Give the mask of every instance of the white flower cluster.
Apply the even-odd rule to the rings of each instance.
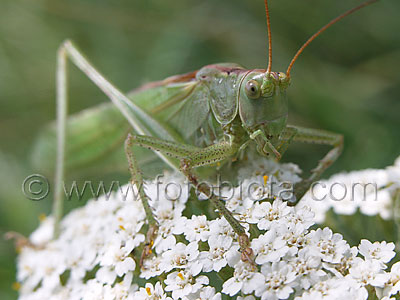
[[[385,220],[393,219],[394,208],[392,199],[396,191],[400,189],[400,157],[395,160],[394,166],[390,166],[385,169],[369,169],[333,175],[329,180],[320,181],[302,198],[301,203],[312,207],[315,214],[315,222],[320,223],[324,222],[327,211],[332,208],[336,214],[351,215],[355,213],[358,209],[363,214],[370,216],[378,215]]]
[[[268,182],[299,181],[299,169],[294,165],[259,161],[254,163],[252,173],[244,170],[240,173],[245,179],[240,187],[235,188],[231,196],[226,198],[227,206],[246,228],[251,238],[251,247],[254,251],[256,266],[242,260],[237,237],[224,217],[218,218],[208,211],[201,215],[193,215],[187,200],[191,197],[189,191],[173,189],[185,185],[183,178],[176,175],[166,175],[163,182],[175,182],[171,185],[148,182],[145,187],[146,192],[153,201],[153,207],[160,226],[152,255],[144,261],[143,268],[138,267],[145,236],[145,215],[141,202],[134,199],[132,190],[126,200],[117,192],[109,198],[102,198],[89,201],[84,207],[74,210],[63,219],[59,239],[52,240],[52,217],[47,218],[31,236],[30,240],[35,247],[23,247],[18,260],[18,272],[17,279],[21,286],[19,299],[73,299],[186,300],[207,300],[236,299],[240,300],[271,299],[367,299],[368,294],[376,294],[379,298],[388,297],[400,291],[400,263],[395,263],[388,272],[387,265],[395,255],[393,243],[362,241],[358,247],[350,247],[340,234],[334,233],[328,228],[310,229],[314,224],[314,214],[308,206],[289,207],[279,196],[279,191],[271,191]],[[159,193],[166,187],[173,188],[167,193]],[[247,189],[251,194],[242,194]],[[171,194],[177,197],[171,201]],[[251,185],[256,181],[261,185]],[[225,196],[229,191],[223,190]]]

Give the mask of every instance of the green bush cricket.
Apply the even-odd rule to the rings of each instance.
[[[290,72],[294,63],[306,47],[325,30],[346,16],[379,0],[369,0],[335,18],[309,38],[294,56],[286,72],[272,72],[272,45],[268,1],[264,0],[266,11],[269,47],[267,69],[247,69],[231,63],[209,65],[190,73],[173,76],[161,81],[149,83],[126,95],[109,82],[81,53],[71,41],[66,41],[59,47],[57,66],[57,126],[49,127],[41,136],[36,146],[36,164],[46,163],[52,150],[50,146],[57,135],[57,156],[55,180],[55,196],[53,214],[55,218],[55,237],[59,231],[59,222],[62,216],[63,200],[62,186],[65,170],[109,154],[116,148],[122,148],[123,140],[132,182],[136,185],[145,210],[149,226],[141,261],[150,255],[158,226],[143,187],[143,178],[138,164],[147,158],[135,146],[152,149],[171,168],[181,171],[196,188],[210,199],[220,214],[224,216],[238,236],[243,261],[253,262],[253,255],[245,229],[225,207],[223,202],[207,187],[199,185],[199,177],[192,169],[234,159],[249,145],[255,145],[259,155],[279,160],[292,141],[328,145],[333,147],[311,172],[310,176],[294,187],[294,199],[300,199],[312,184],[339,156],[343,147],[343,137],[338,133],[287,125],[288,107],[286,92],[291,80]],[[91,109],[67,119],[67,62],[68,58],[108,96],[112,102]],[[118,155],[118,160],[127,159]]]

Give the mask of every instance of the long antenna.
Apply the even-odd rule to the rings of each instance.
[[[271,35],[270,18],[268,4],[268,0],[264,0],[265,4],[265,8],[267,21],[268,37],[268,62],[267,73],[269,73],[271,72],[272,62],[272,44]]]
[[[327,29],[345,17],[359,10],[364,7],[380,0],[369,0],[351,9],[340,15],[332,20],[327,24],[320,29],[305,42],[302,46],[297,52],[291,61],[286,72],[287,77],[289,78],[291,69],[292,68],[294,63],[306,47],[318,36]]]

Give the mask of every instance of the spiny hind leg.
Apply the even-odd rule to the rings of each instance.
[[[60,45],[57,56],[57,77],[56,81],[57,85],[57,158],[54,188],[54,194],[53,215],[55,219],[54,224],[54,237],[58,236],[60,229],[59,223],[63,213],[63,187],[66,132],[67,108],[68,99],[67,90],[68,85],[67,74],[67,62],[70,61],[92,81],[98,88],[104,92],[115,106],[123,115],[136,132],[143,134],[148,132],[148,126],[161,134],[168,134],[168,130],[148,114],[133,104],[129,98],[103,76],[85,57],[71,41],[67,40]],[[141,120],[136,119],[136,115],[141,115]]]
[[[328,145],[333,147],[318,163],[318,164],[315,168],[311,170],[311,175],[307,178],[303,180],[299,183],[295,185],[295,195],[296,201],[300,200],[310,187],[314,181],[318,180],[326,169],[334,163],[340,155],[343,149],[343,136],[339,134],[317,129],[306,128],[294,126],[288,126],[288,128],[293,128],[297,130],[296,134],[294,136],[293,140],[299,142],[319,144],[324,145]]]

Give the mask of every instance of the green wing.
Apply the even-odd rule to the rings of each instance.
[[[179,103],[170,108],[165,110],[163,118],[167,121],[170,126],[174,129],[187,141],[193,134],[194,132],[204,124],[210,112],[209,99],[209,89],[205,86],[201,84],[197,84],[189,95]]]
[[[111,103],[106,103],[80,112],[69,117],[67,121],[66,153],[65,166],[67,175],[76,174],[82,176],[115,172],[127,172],[127,161],[124,153],[123,144],[128,132],[133,130],[119,110]],[[156,86],[131,93],[129,97],[136,106],[142,109],[141,113],[135,112],[138,119],[145,119],[147,115],[152,115],[157,121],[157,126],[151,127],[151,119],[146,119],[146,130],[156,136],[179,142],[183,142],[185,138],[182,134],[184,130],[175,130],[185,127],[175,123],[170,127],[165,123],[166,115],[174,111],[174,107],[180,107],[181,103],[187,103],[189,99],[193,99],[193,92],[197,89],[196,81],[189,81]],[[55,123],[51,123],[41,132],[34,146],[32,153],[32,162],[35,169],[47,175],[53,175],[56,158],[56,128]],[[145,171],[146,175],[150,173],[150,169],[160,169],[162,161],[151,151],[136,146],[135,152],[138,157],[139,163],[146,166]],[[162,126],[162,130],[154,131],[157,127]]]
[[[205,85],[198,81],[190,81],[192,82],[172,83],[161,87],[149,89],[143,92],[146,96],[139,99],[135,99],[134,95],[130,98],[137,104],[149,112],[171,128],[182,138],[184,143],[205,121],[210,111],[209,102],[209,90]]]
[[[121,154],[120,148],[129,129],[129,125],[122,115],[111,103],[106,103],[96,107],[85,110],[70,117],[67,123],[66,161],[65,163],[67,174],[70,174],[86,168],[92,168],[96,163],[100,169],[105,163],[102,159],[112,160],[119,157],[116,152]],[[56,137],[57,133],[54,121],[43,129],[34,146],[32,154],[32,163],[37,170],[48,175],[52,174],[55,165],[56,157]],[[112,168],[119,168],[116,164]]]

